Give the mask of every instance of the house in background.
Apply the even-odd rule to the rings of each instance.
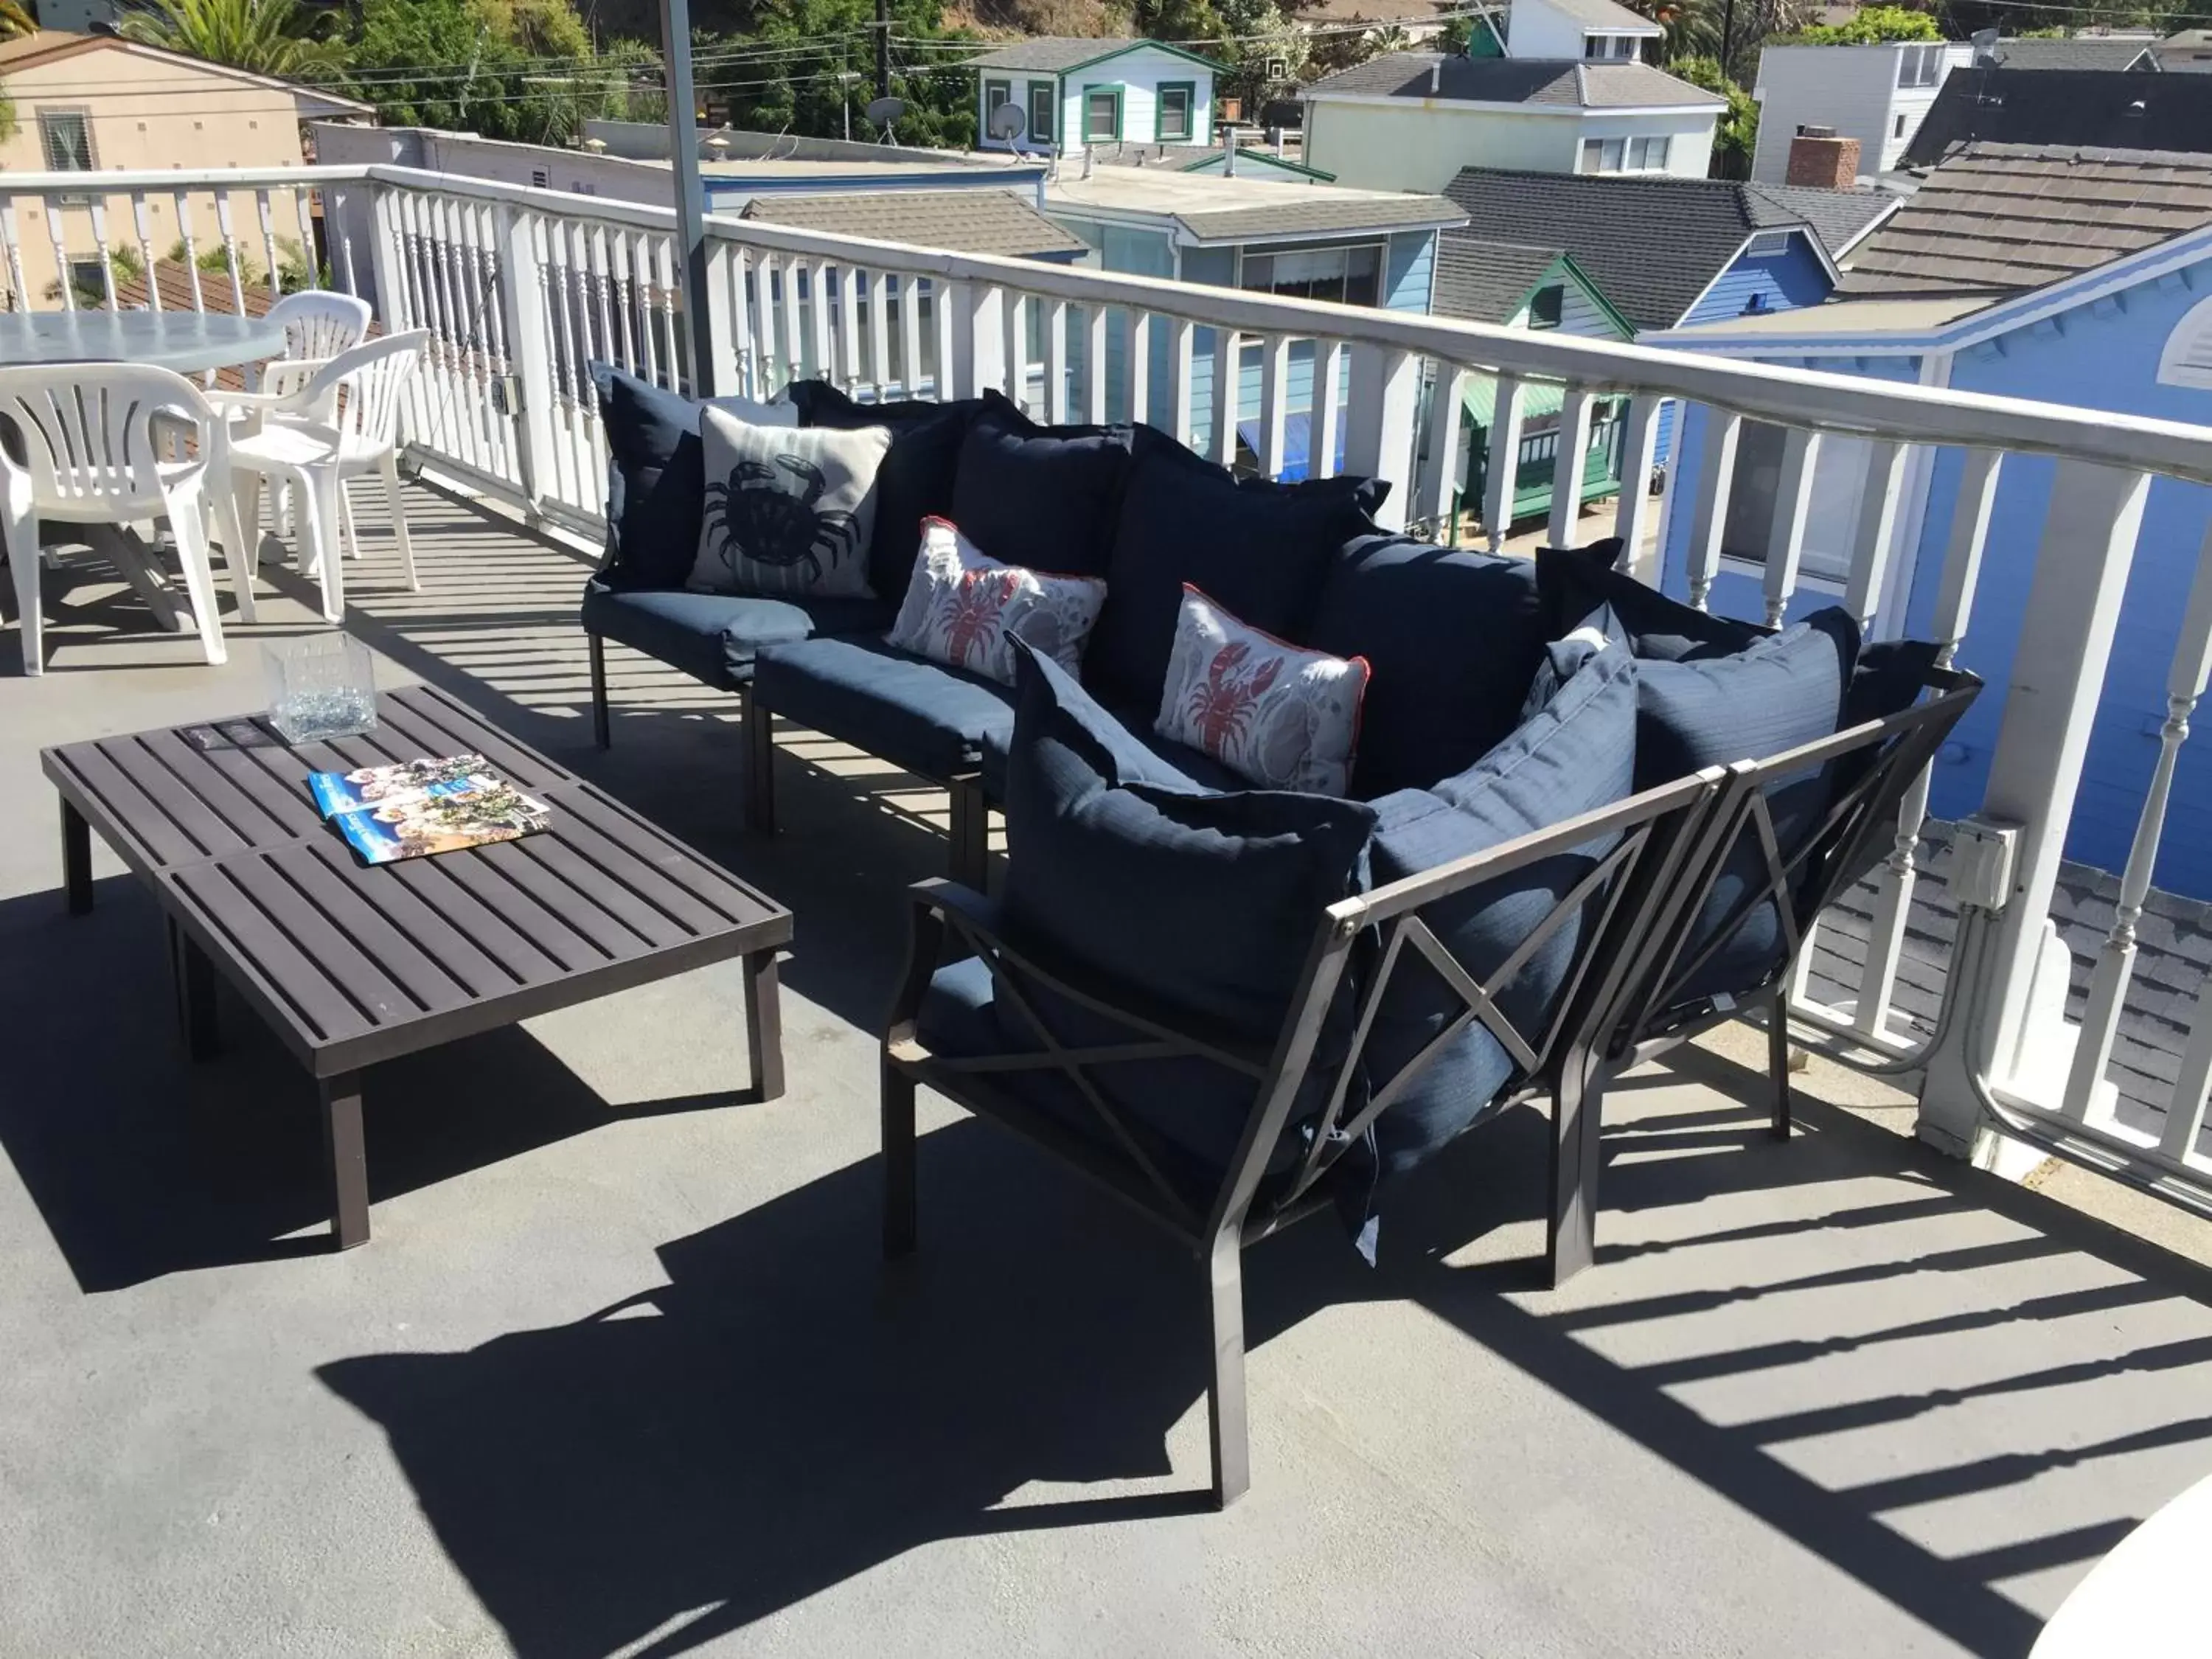
[[[44,31],[0,42],[0,82],[15,104],[16,130],[0,143],[0,171],[11,173],[296,167],[303,165],[302,126],[307,121],[374,121],[374,110],[360,101],[106,35]],[[101,293],[104,283],[91,214],[86,205],[46,207],[27,200],[18,234],[27,296],[9,296],[17,308],[37,304],[64,279],[55,243],[65,249],[69,279],[80,292]],[[275,234],[303,254],[316,240],[293,191],[271,192]],[[149,193],[150,243],[158,263],[183,235],[173,200]],[[128,198],[111,198],[103,205],[112,245],[131,241],[133,218]],[[217,228],[203,195],[192,229],[198,246],[216,246]],[[257,226],[254,192],[231,191],[230,208],[238,226]],[[261,264],[251,239],[241,235],[241,253]]]
[[[1830,305],[1683,330],[1652,342],[1778,364],[2196,422],[2212,421],[2212,157],[2194,154],[1975,144],[1946,164],[1866,244]],[[2168,707],[2166,676],[2209,525],[2203,493],[2161,480],[2152,483],[2067,854],[2108,870],[2124,863]],[[1953,817],[1981,798],[2052,477],[2051,463],[2014,455],[1998,477],[1970,633],[1960,659],[1989,683],[1935,769],[1934,813]],[[1929,636],[1966,458],[1958,448],[1908,450],[1875,631]],[[1720,565],[1711,598],[1715,609],[1753,615],[1775,513],[1783,445],[1779,430],[1747,422],[1738,434],[1726,522],[1716,526]],[[1838,589],[1863,514],[1870,452],[1865,442],[1832,435],[1820,443],[1803,543],[1798,611],[1826,602]],[[1687,420],[1662,520],[1664,581],[1677,593],[1686,590],[1705,415]],[[2155,878],[2161,889],[2212,899],[2212,837],[2167,835]],[[2171,824],[2212,822],[2212,753],[2182,749]]]
[[[2158,42],[2151,35],[2091,33],[2061,38],[2001,39],[1992,52],[1997,66],[2017,70],[2094,70],[2108,72],[2155,72],[2162,67],[2155,49]]]
[[[2155,50],[2160,67],[2166,70],[2189,73],[2212,73],[2212,29],[2193,28],[2179,32],[2157,43]]]
[[[1214,80],[1222,65],[1179,47],[1146,40],[1039,37],[1013,42],[968,62],[977,71],[977,149],[1071,155],[1090,144],[1178,144],[1210,143],[1215,118]],[[995,136],[991,123],[999,108],[1012,102],[1024,114],[1021,136],[1012,141]]]
[[[1432,308],[1436,314],[1522,330],[1623,341],[1635,337],[1635,325],[1615,308],[1563,246],[1486,241],[1471,228],[1443,233],[1437,246]],[[1558,425],[1565,389],[1556,383],[1537,382],[1525,387],[1521,405],[1522,425],[1515,475],[1516,487],[1509,517],[1512,523],[1547,515],[1553,501],[1558,462]],[[1484,501],[1497,384],[1491,375],[1469,375],[1462,395],[1459,495],[1465,501]],[[1577,489],[1577,499],[1587,503],[1617,494],[1620,484],[1618,401],[1608,399],[1595,409]]]
[[[1146,168],[1097,167],[1080,177],[1064,167],[1048,188],[1044,212],[1094,250],[1096,265],[1108,270],[1422,313],[1431,310],[1437,234],[1466,222],[1465,213],[1444,198],[1313,184],[1300,188],[1243,176],[1216,177]],[[1175,368],[1170,330],[1151,327],[1143,360],[1145,398],[1131,406],[1128,320],[1117,312],[1108,318],[1109,419],[1169,422]],[[1192,441],[1204,453],[1215,448],[1214,389],[1224,378],[1214,330],[1195,331],[1190,368]],[[1286,398],[1291,462],[1285,477],[1302,477],[1314,398],[1312,348],[1294,346]],[[1240,354],[1238,422],[1250,447],[1260,416],[1260,346],[1253,342]]]
[[[1452,18],[1464,15],[1467,8],[1453,0],[1314,0],[1286,12],[1287,21],[1300,32],[1325,38],[1339,37],[1365,24],[1377,32],[1394,31],[1408,46],[1418,46],[1442,34]],[[1494,55],[1503,55],[1502,44],[1483,20],[1497,21],[1495,13],[1480,13],[1472,21],[1476,41],[1488,43]]]
[[[1505,46],[1508,56],[1526,59],[1577,59],[1597,62],[1647,61],[1663,39],[1665,31],[1656,23],[1613,0],[1512,0],[1507,17]]]
[[[1934,167],[1963,146],[1978,142],[2212,153],[2212,77],[2072,70],[2029,71],[2002,65],[1971,68],[1948,82],[1899,163],[1910,169]]]
[[[1857,143],[1860,174],[1875,176],[1895,169],[1949,76],[1972,62],[1973,48],[1965,43],[1889,43],[1863,46],[1771,45],[1762,48],[1753,96],[1760,106],[1751,179],[1765,184],[1788,183],[1791,140],[1802,127],[1816,127]]]

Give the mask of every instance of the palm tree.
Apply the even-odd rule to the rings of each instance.
[[[125,38],[212,62],[273,76],[294,79],[328,76],[340,69],[337,47],[324,37],[329,15],[311,13],[295,0],[149,0],[149,4],[125,14],[118,30]]]
[[[30,35],[37,32],[38,24],[27,8],[17,0],[0,0],[0,40]]]

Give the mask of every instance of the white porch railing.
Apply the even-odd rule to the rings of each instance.
[[[2048,922],[2053,889],[2150,478],[2212,484],[2212,428],[1022,261],[964,256],[713,216],[703,317],[680,304],[672,211],[384,167],[205,175],[36,175],[0,180],[0,221],[14,304],[46,304],[25,280],[21,233],[33,205],[62,263],[98,257],[113,295],[109,231],[126,219],[151,262],[150,204],[170,201],[177,224],[215,223],[227,256],[213,288],[241,303],[238,192],[254,204],[270,271],[277,264],[266,203],[288,192],[319,191],[333,281],[373,298],[386,327],[430,329],[440,349],[417,385],[408,429],[414,457],[559,527],[598,534],[607,452],[585,368],[602,359],[668,385],[688,380],[690,328],[704,322],[717,390],[766,398],[795,377],[824,377],[861,399],[1002,389],[1048,421],[1147,418],[1213,457],[1281,475],[1303,435],[1311,471],[1370,473],[1393,482],[1388,525],[1432,526],[1456,515],[1462,387],[1474,374],[1495,380],[1482,520],[1492,544],[1511,500],[1529,389],[1559,387],[1559,465],[1578,470],[1601,406],[1615,406],[1624,479],[1647,478],[1668,403],[1705,406],[1693,499],[1675,503],[1626,489],[1610,515],[1639,574],[1656,576],[1658,510],[1688,513],[1688,591],[1705,604],[1720,569],[1736,441],[1747,419],[1785,431],[1760,608],[1778,620],[1796,591],[1820,445],[1846,437],[1871,447],[1844,602],[1874,628],[1914,454],[1961,449],[1965,477],[1945,548],[1934,632],[1969,662],[1992,499],[2008,456],[2051,456],[2058,463],[2009,685],[1984,806],[1978,880],[1954,883],[1967,905],[1940,1029],[1923,1053],[1911,1054],[1891,1015],[1928,788],[1909,799],[1885,866],[1857,995],[1840,1008],[1798,999],[1793,1012],[1842,1048],[1923,1073],[1923,1133],[1958,1151],[1992,1121],[2211,1210],[2212,1162],[2197,1151],[2212,1072],[2212,1013],[2200,994],[2188,1057],[2160,1138],[2132,1134],[2112,1120],[2103,1085],[2176,761],[2212,660],[2212,552],[2202,559],[2172,668],[2158,765],[2081,1028],[2063,1020],[2064,971]],[[1580,535],[1577,489],[1553,490],[1552,539]]]

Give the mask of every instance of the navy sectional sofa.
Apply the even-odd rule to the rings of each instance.
[[[1778,1133],[1790,1130],[1785,988],[1810,921],[1890,847],[1900,801],[1978,688],[1922,643],[1868,643],[1839,609],[1773,632],[1685,607],[1616,570],[1617,544],[1508,560],[1377,533],[1378,486],[1346,478],[1291,486],[1234,478],[1147,428],[1039,428],[1006,402],[858,406],[822,385],[792,391],[805,421],[890,426],[872,568],[878,599],[830,606],[671,592],[669,538],[684,550],[682,405],[652,402],[611,485],[611,558],[586,593],[586,630],[641,648],[746,699],[749,819],[772,823],[773,715],[821,731],[953,791],[953,878],[915,890],[908,965],[886,1028],[883,1090],[887,1253],[915,1247],[917,1085],[1023,1133],[1186,1242],[1203,1265],[1212,1322],[1213,1496],[1225,1503],[1245,1486],[1240,1249],[1307,1214],[1334,1212],[1371,1260],[1396,1187],[1467,1131],[1532,1097],[1552,1102],[1549,1264],[1554,1283],[1589,1262],[1594,1249],[1601,1100],[1612,1074],[1750,1006],[1766,1010]],[[1152,728],[1184,583],[1249,624],[1370,667],[1350,787],[1344,798],[1259,788]],[[1012,687],[928,661],[884,642],[926,514],[949,516],[989,555],[1036,568],[1103,576],[1108,594],[1078,675],[1022,648]],[[986,886],[984,827],[991,805],[1005,810],[1009,853],[1000,891]]]

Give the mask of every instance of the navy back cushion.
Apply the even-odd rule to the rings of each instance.
[[[912,576],[924,518],[953,516],[955,477],[969,427],[984,405],[981,398],[940,404],[915,398],[862,404],[823,380],[794,381],[785,395],[799,408],[802,425],[848,429],[882,425],[891,432],[890,447],[878,473],[876,515],[868,564],[872,592],[895,607],[902,601]]]
[[[1552,696],[1476,764],[1426,790],[1406,789],[1379,799],[1370,871],[1378,888],[1623,799],[1631,793],[1637,745],[1637,662],[1616,645],[1583,655],[1565,645]],[[1494,1034],[1474,1020],[1407,1081],[1373,1126],[1383,1175],[1403,1174],[1494,1108],[1520,1069]],[[1419,915],[1443,945],[1478,983],[1489,980],[1613,846],[1608,838],[1560,853],[1425,906]],[[1401,948],[1363,1054],[1368,1089],[1378,1096],[1467,1008],[1464,1002],[1431,964],[1409,946]],[[1499,1009],[1534,1048],[1559,1010],[1588,930],[1597,924],[1601,893],[1577,908],[1498,995]]]
[[[1084,681],[1114,705],[1158,712],[1186,583],[1194,586],[1237,619],[1279,637],[1303,642],[1331,562],[1346,542],[1374,530],[1370,514],[1388,495],[1386,482],[1337,477],[1291,484],[1236,477],[1152,428],[1140,427],[1106,568],[1107,597],[1085,656]]]
[[[987,392],[963,437],[958,457],[950,517],[979,550],[1002,562],[1033,569],[1088,576],[1104,575],[1131,457],[1131,430],[1127,427],[1044,426],[1034,422],[1001,394]]]
[[[609,450],[607,559],[601,574],[614,587],[682,588],[689,577],[701,539],[704,480],[697,403],[601,362],[589,364]]]
[[[1768,630],[1751,623],[1713,615],[1678,601],[1613,567],[1622,544],[1618,538],[1609,538],[1579,549],[1541,549],[1536,556],[1536,574],[1547,639],[1561,638],[1601,609],[1607,609],[1639,659],[1674,660],[1733,653],[1764,636]]]
[[[1005,806],[1009,853],[1004,906],[1011,927],[1048,945],[1058,957],[1251,1039],[1271,1039],[1285,1017],[1325,908],[1362,888],[1375,812],[1364,805],[1316,795],[1257,790],[1224,793],[1201,791],[1133,737],[1059,666],[1018,643],[1017,708]]]
[[[1352,787],[1354,797],[1370,799],[1401,788],[1425,787],[1465,769],[1505,738],[1521,720],[1522,703],[1549,640],[1529,561],[1444,549],[1398,537],[1371,535],[1351,540],[1332,557],[1304,642],[1338,657],[1364,656],[1373,671],[1364,702]]]

